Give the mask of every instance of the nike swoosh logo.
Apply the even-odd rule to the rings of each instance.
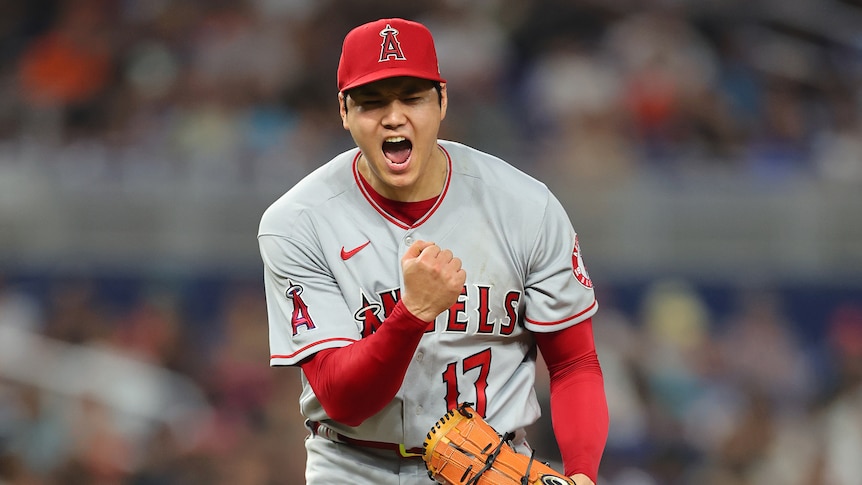
[[[347,252],[343,246],[340,253],[343,260],[347,260],[356,254],[361,250],[370,244],[370,241],[367,242]]]

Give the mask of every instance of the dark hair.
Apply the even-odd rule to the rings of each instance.
[[[436,81],[432,83],[434,84],[433,85],[438,94],[438,103],[442,108],[442,85],[440,82]]]

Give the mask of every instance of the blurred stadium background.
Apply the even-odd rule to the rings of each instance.
[[[307,172],[353,144],[337,118],[335,71],[342,37],[354,25],[386,15],[422,20],[435,34],[451,100],[443,135],[499,155],[550,184],[571,213],[601,302],[595,325],[613,421],[600,482],[609,485],[692,484],[862,484],[862,145],[862,3],[858,0],[467,1],[197,0],[8,0],[0,3],[0,483],[17,485],[124,484],[302,484],[304,430],[298,414],[298,372],[270,369],[256,226],[264,208]],[[554,464],[559,458],[545,417],[531,430],[533,447]]]

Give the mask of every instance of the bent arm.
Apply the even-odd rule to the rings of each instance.
[[[382,409],[392,400],[400,388],[413,355],[429,323],[414,317],[400,301],[377,331],[373,334],[347,346],[322,350],[302,361],[300,365],[318,400],[329,417],[336,421],[352,426],[357,426]]]

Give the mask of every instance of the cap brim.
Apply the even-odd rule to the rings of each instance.
[[[391,68],[373,72],[355,79],[341,88],[340,91],[344,92],[350,89],[381,80],[397,77],[411,77],[444,83],[447,81],[438,74],[434,76],[426,72],[417,73],[415,69],[409,68]]]

